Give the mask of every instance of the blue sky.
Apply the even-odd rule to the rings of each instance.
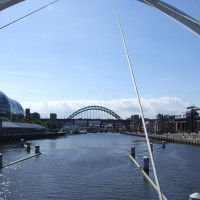
[[[0,30],[1,43],[0,88],[6,95],[20,102],[24,108],[30,108],[32,112],[39,112],[42,117],[48,117],[51,112],[57,113],[59,117],[67,117],[75,111],[83,107],[93,105],[105,106],[125,118],[138,113],[138,107],[124,50],[113,6],[112,0],[61,0],[56,3],[12,25]],[[184,111],[188,105],[200,106],[200,91],[199,87],[200,67],[200,38],[189,31],[159,11],[135,0],[117,0],[116,2],[135,74],[144,110],[145,117],[154,118],[158,113],[169,114],[176,114]],[[47,0],[27,0],[0,12],[0,27],[51,2]],[[200,0],[166,0],[164,1],[180,9],[200,21]]]

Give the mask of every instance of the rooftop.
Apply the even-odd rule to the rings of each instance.
[[[46,128],[40,125],[36,124],[26,123],[12,122],[7,122],[3,121],[2,123],[2,127],[5,128],[20,128],[33,129],[37,129],[39,130],[46,129]]]

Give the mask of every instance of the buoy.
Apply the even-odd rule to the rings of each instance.
[[[196,192],[196,193],[191,194],[189,200],[200,200],[200,194]]]

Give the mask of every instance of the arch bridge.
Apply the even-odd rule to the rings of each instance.
[[[78,110],[69,116],[67,119],[108,119],[115,118],[113,119],[118,119],[122,120],[122,118],[114,112],[111,110],[107,108],[100,106],[89,106]],[[110,117],[112,117],[111,118],[107,118]]]
[[[88,106],[78,110],[72,114],[66,119],[65,120],[65,124],[63,127],[66,129],[87,129],[88,132],[92,131],[96,132],[108,130],[116,130],[121,127],[128,127],[127,122],[128,124],[127,120],[122,119],[120,116],[111,110],[107,108],[100,106]]]

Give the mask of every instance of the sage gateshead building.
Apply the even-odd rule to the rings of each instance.
[[[13,115],[24,115],[24,111],[23,108],[20,103],[15,100],[10,98],[5,94],[1,91],[0,92],[0,117],[11,117]]]

